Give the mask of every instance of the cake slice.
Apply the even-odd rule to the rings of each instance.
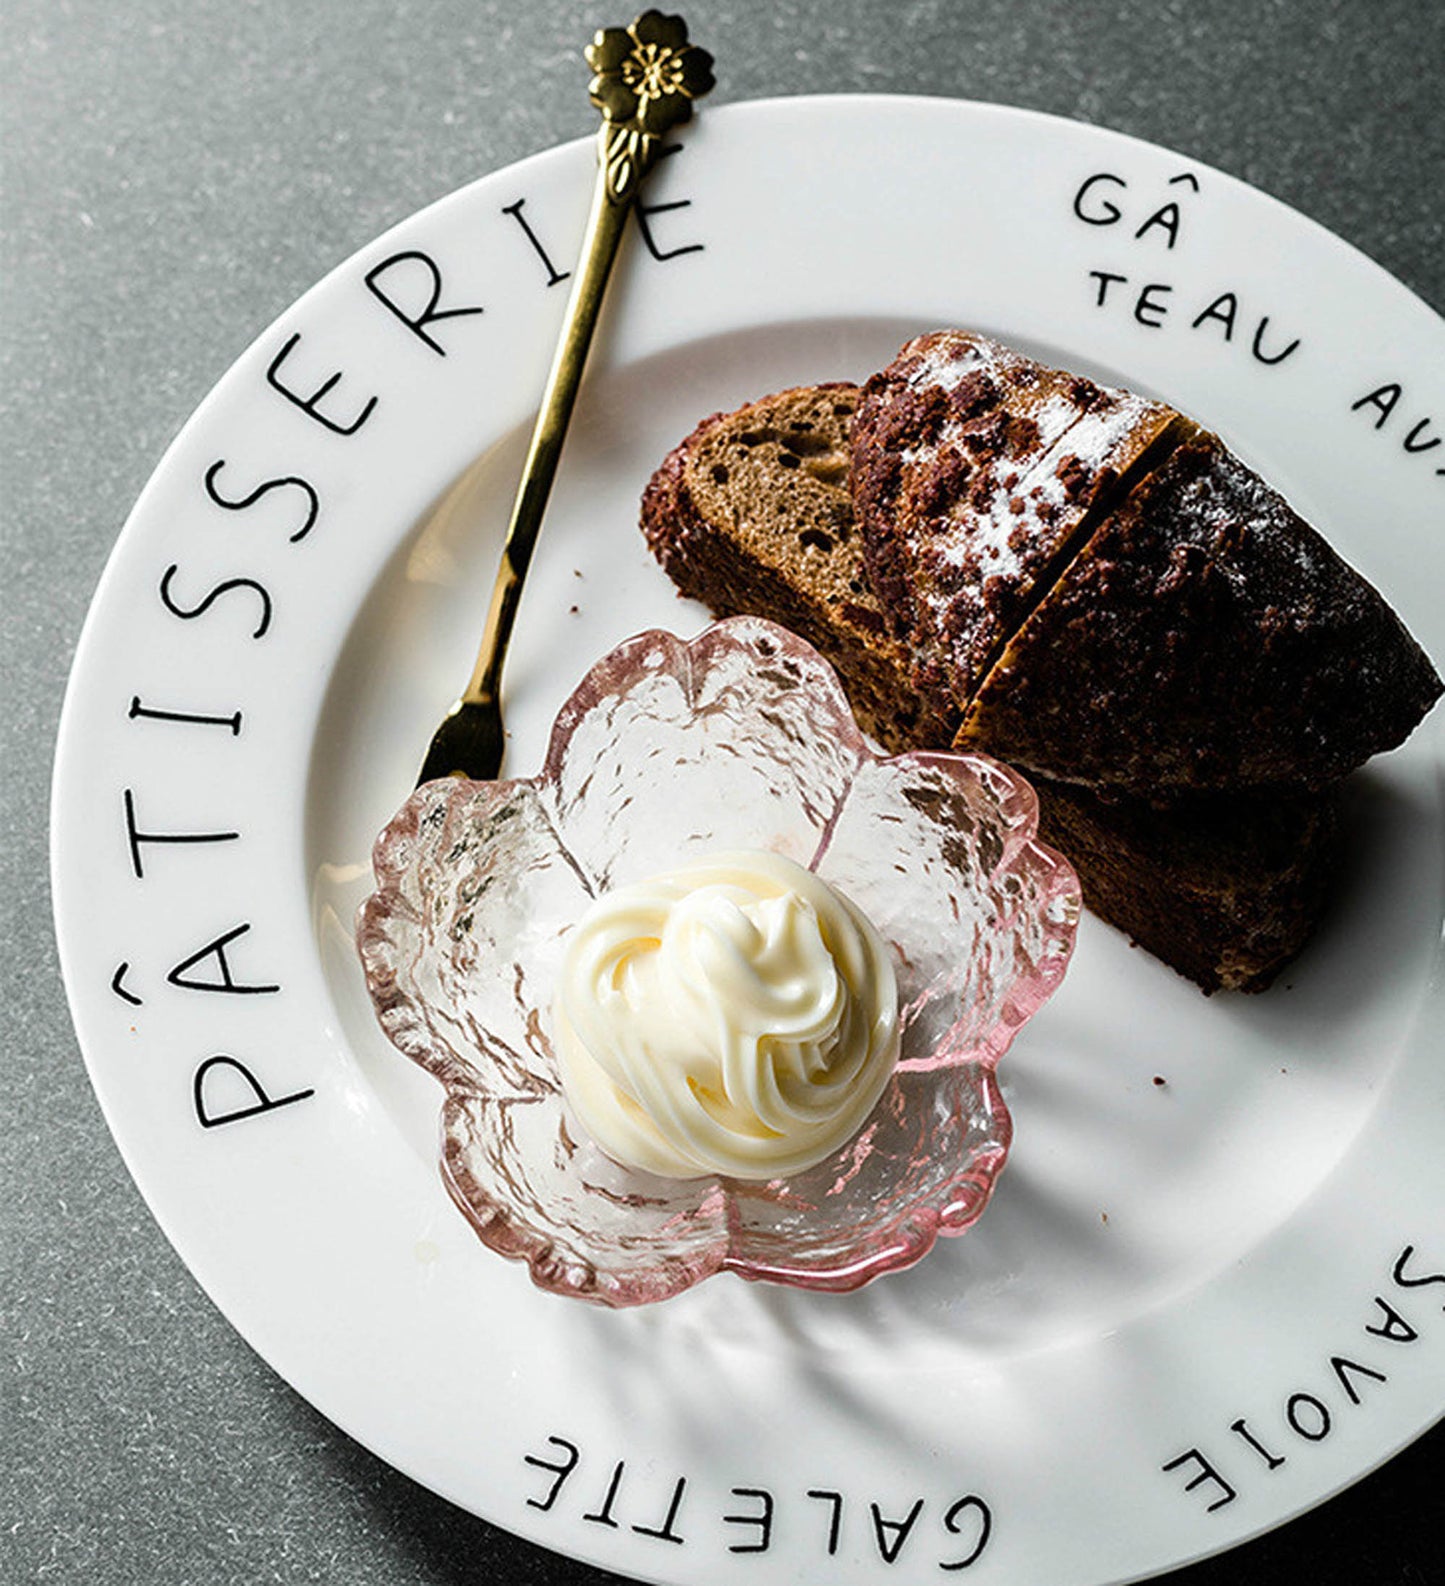
[[[705,421],[665,459],[643,493],[642,529],[652,550],[680,590],[722,616],[752,612],[792,628],[827,656],[838,672],[861,725],[889,752],[948,747],[959,729],[959,711],[951,696],[921,699],[909,647],[893,636],[870,589],[849,489],[849,425],[860,394],[855,386],[832,385],[791,390]],[[1262,989],[1299,950],[1320,914],[1335,848],[1333,801],[1327,796],[1231,795],[1191,799],[1176,809],[1125,796],[1113,799],[1037,776],[1042,835],[1073,861],[1089,908],[1205,989]]]
[[[859,395],[854,385],[838,384],[789,390],[737,411],[708,417],[660,466],[643,494],[642,527],[652,551],[680,589],[722,615],[749,613],[768,617],[791,629],[828,657],[841,674],[855,713],[865,731],[887,747],[948,747],[959,729],[960,712],[946,692],[930,706],[909,683],[910,655],[891,635],[867,581],[849,490],[847,432]]]
[[[1048,367],[983,335],[947,329],[915,338],[865,385],[851,432],[851,489],[863,536],[870,585],[880,598],[893,633],[911,647],[916,685],[931,696],[946,690],[960,707],[970,702],[1003,647],[1069,557],[1093,516],[1106,509],[1126,478],[1194,430],[1193,424],[1167,405]]]
[[[1036,774],[1145,797],[1270,785],[1320,787],[1404,740],[1442,690],[1435,670],[1382,597],[1224,443],[1169,407],[1053,371],[972,332],[945,331],[914,339],[864,387],[851,433],[851,484],[870,574],[891,631],[911,645],[912,682],[931,700],[946,688],[962,714],[960,746],[983,748]],[[1071,425],[1053,414],[1057,438],[1029,449],[1044,391],[1051,414],[1062,390],[1078,416]],[[977,451],[981,438],[1003,435],[995,451]]]
[[[1216,436],[1201,432],[1182,444],[1104,518],[1016,633],[966,707],[959,739],[1033,771],[1088,785],[1142,792],[1283,784],[1319,787],[1335,781],[1370,756],[1402,743],[1442,691],[1435,669],[1382,597]]]
[[[1091,911],[1126,931],[1135,942],[1208,991],[1223,989],[1258,991],[1267,988],[1303,948],[1325,910],[1340,851],[1341,832],[1338,789],[1184,795],[1161,806],[1128,794],[1106,797],[1079,787],[1033,778],[1041,804],[1041,835],[1073,862]]]

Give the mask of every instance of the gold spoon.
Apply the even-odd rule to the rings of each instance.
[[[499,776],[505,746],[501,702],[501,676],[525,577],[550,492],[587,355],[626,219],[641,181],[661,155],[665,132],[689,119],[693,102],[713,87],[712,56],[688,42],[684,19],[648,10],[626,28],[600,28],[584,54],[594,74],[588,92],[604,118],[598,134],[598,171],[581,255],[512,512],[479,652],[469,684],[436,729],[418,783],[449,776],[488,780]]]

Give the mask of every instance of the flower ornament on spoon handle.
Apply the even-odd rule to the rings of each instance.
[[[598,171],[582,252],[512,511],[481,644],[470,681],[434,734],[417,783],[451,776],[491,781],[500,773],[505,746],[501,700],[501,677],[524,581],[550,493],[594,330],[628,213],[642,181],[662,153],[664,134],[691,118],[692,103],[713,87],[712,56],[688,42],[685,20],[649,10],[626,28],[601,28],[584,54],[592,73],[589,96],[604,118],[598,134]]]

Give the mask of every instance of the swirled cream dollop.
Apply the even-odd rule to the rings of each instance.
[[[823,1159],[857,1132],[879,1098],[896,1062],[899,1040],[896,981],[887,946],[863,913],[814,874],[775,853],[747,851],[722,853],[601,895],[569,935],[554,1005],[554,1044],[565,1093],[583,1125],[607,1154],[627,1165],[676,1179],[715,1173],[737,1178],[768,1179],[795,1173]]]

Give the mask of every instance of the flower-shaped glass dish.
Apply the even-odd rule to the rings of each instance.
[[[656,630],[627,641],[594,667],[559,713],[539,777],[494,783],[439,781],[420,787],[377,840],[376,890],[361,909],[357,942],[375,1008],[391,1042],[443,1082],[441,1167],[446,1186],[486,1245],[526,1262],[540,1287],[616,1306],[662,1300],[721,1270],[802,1287],[843,1292],[920,1259],[939,1235],[962,1233],[983,1211],[1010,1146],[1011,1123],[994,1070],[1016,1033],[1058,985],[1071,952],[1081,899],[1071,867],[1036,839],[1037,801],[1026,781],[987,757],[925,753],[882,758],[862,738],[831,668],[791,632],[753,618],[733,618],[686,642]],[[786,1180],[664,1179],[617,1165],[592,1142],[568,1110],[549,1038],[552,998],[567,933],[595,895],[721,849],[770,849],[808,867],[862,908],[891,947],[899,983],[901,1050],[894,1074],[863,1130],[827,1160]]]

